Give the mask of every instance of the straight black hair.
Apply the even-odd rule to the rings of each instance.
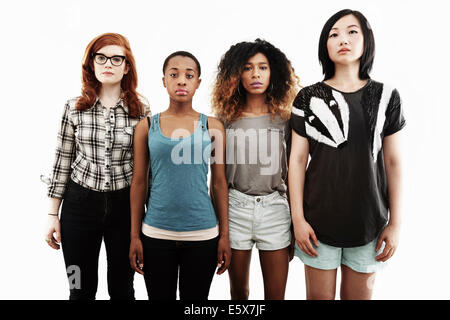
[[[191,58],[196,64],[198,70],[198,74],[199,78],[201,74],[201,69],[200,64],[196,57],[192,54],[186,51],[176,51],[168,56],[165,60],[163,66],[163,75],[165,72],[165,70],[170,59],[176,56],[180,56],[187,57]]]
[[[359,75],[360,79],[368,79],[370,78],[369,74],[372,68],[375,52],[375,44],[374,37],[371,26],[363,14],[358,11],[347,9],[345,9],[338,12],[328,19],[323,28],[320,36],[318,54],[320,63],[322,66],[324,77],[324,81],[334,76],[335,70],[334,62],[329,58],[329,54],[327,48],[327,43],[330,30],[339,19],[350,14],[356,17],[359,21],[362,31],[364,39],[364,44],[363,53],[360,59],[360,66]]]

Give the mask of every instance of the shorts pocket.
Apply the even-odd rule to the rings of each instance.
[[[229,206],[236,207],[242,207],[242,202],[238,199],[236,197],[232,196],[229,195]]]
[[[290,207],[289,202],[286,195],[280,194],[274,199],[274,204],[278,205],[283,206],[289,210],[290,210]]]
[[[244,208],[248,207],[248,200],[242,197],[238,197],[240,196],[229,192],[229,206],[237,207],[240,208]]]

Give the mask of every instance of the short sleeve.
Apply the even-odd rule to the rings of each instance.
[[[384,133],[384,136],[388,136],[393,134],[401,130],[406,124],[403,112],[402,103],[399,93],[396,88],[392,92],[391,97],[386,110],[386,117],[385,124],[383,129]]]
[[[301,89],[294,100],[289,125],[296,133],[306,138],[307,138],[305,127],[305,116],[309,108],[305,89]]]

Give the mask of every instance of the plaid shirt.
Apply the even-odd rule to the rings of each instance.
[[[145,113],[138,119],[129,117],[128,108],[122,99],[108,112],[106,108],[102,106],[98,98],[92,108],[82,111],[76,110],[75,106],[77,99],[68,100],[65,106],[57,139],[56,153],[47,196],[55,198],[63,198],[65,189],[69,178],[86,188],[97,191],[114,191],[130,186],[133,168],[133,134],[136,124],[149,113],[149,107],[145,104]]]

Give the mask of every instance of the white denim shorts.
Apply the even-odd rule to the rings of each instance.
[[[270,251],[284,248],[290,245],[291,239],[291,234],[290,230],[291,222],[291,218],[288,200],[285,196],[277,192],[264,196],[250,196],[233,189],[229,189],[229,228],[230,244],[232,249],[241,250],[250,250],[256,244],[257,249]]]

